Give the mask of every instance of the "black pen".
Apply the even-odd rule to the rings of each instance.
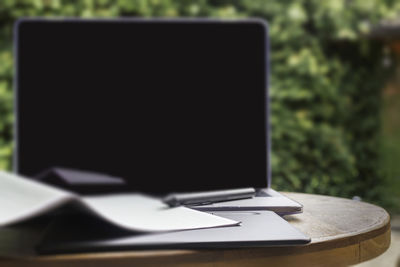
[[[175,193],[167,195],[162,201],[172,207],[183,205],[198,205],[210,203],[217,202],[250,198],[255,195],[255,188],[242,188],[240,189],[234,189],[214,191],[201,192],[189,193]]]

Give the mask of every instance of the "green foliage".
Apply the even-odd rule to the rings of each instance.
[[[274,186],[281,190],[309,192],[345,196],[359,195],[370,200],[379,201],[381,196],[375,188],[384,179],[380,170],[378,152],[380,124],[379,116],[381,107],[380,92],[383,86],[384,70],[381,63],[382,44],[372,41],[365,37],[372,26],[382,19],[396,17],[400,6],[397,1],[361,0],[292,1],[270,0],[202,0],[198,1],[148,0],[89,0],[83,1],[43,0],[3,0],[0,5],[0,168],[10,169],[12,120],[12,67],[11,38],[13,21],[22,16],[112,17],[121,16],[165,17],[188,16],[234,18],[252,16],[268,20],[271,46],[271,83],[272,165]]]

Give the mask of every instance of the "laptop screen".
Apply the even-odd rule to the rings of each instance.
[[[100,172],[125,178],[132,190],[154,193],[179,192],[248,187],[267,187],[266,99],[267,95],[266,27],[257,21],[151,20],[24,20],[17,24],[16,133],[15,171],[26,176],[34,176],[47,168],[54,166]]]

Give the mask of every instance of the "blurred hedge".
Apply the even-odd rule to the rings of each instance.
[[[395,1],[361,0],[348,1],[344,0],[307,1],[251,0],[230,1],[226,0],[178,1],[166,0],[102,0],[94,1],[32,0],[1,0],[0,6],[0,168],[9,169],[11,165],[13,116],[12,111],[12,27],[15,20],[22,16],[66,16],[71,17],[162,16],[167,17],[186,16],[234,18],[251,16],[265,18],[270,24],[271,58],[271,91],[272,157],[273,183],[276,189],[284,190],[321,193],[348,197],[358,195],[377,202],[382,198],[379,187],[384,178],[380,171],[378,150],[380,125],[379,117],[381,105],[380,93],[386,71],[382,66],[383,45],[365,37],[372,25],[384,18],[395,18],[400,7]]]

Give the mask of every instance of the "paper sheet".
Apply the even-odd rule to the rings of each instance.
[[[185,207],[177,207],[171,208],[157,199],[138,194],[123,194],[97,197],[84,197],[82,201],[100,216],[116,225],[126,229],[145,231],[167,231],[204,228],[215,227],[227,225],[235,225],[239,224],[235,221],[190,209]]]
[[[103,219],[115,225],[128,230],[152,232],[159,231],[169,231],[195,229],[235,225],[239,224],[239,222],[183,207],[170,208],[158,199],[140,194],[119,194],[89,197],[84,197],[28,179],[12,174],[0,171],[0,227],[25,220],[39,215],[60,207],[68,202],[75,201]]]
[[[51,210],[75,199],[77,196],[72,193],[55,188],[26,178],[2,171],[0,171],[0,226],[3,226],[22,221],[26,219],[34,217],[47,212]]]

